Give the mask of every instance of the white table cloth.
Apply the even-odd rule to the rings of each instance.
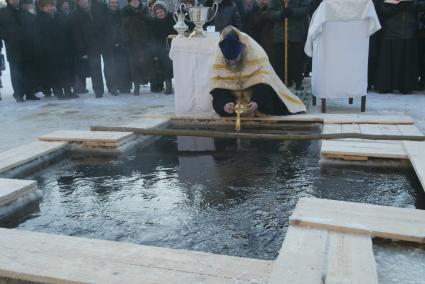
[[[215,51],[218,46],[219,37],[217,33],[207,33],[209,37],[203,38],[177,38],[173,39],[169,55],[173,62],[175,93],[175,111],[176,115],[193,114],[209,114],[214,113],[212,106],[212,98],[208,91],[209,87],[212,67],[214,60]]]
[[[311,21],[305,49],[306,54],[313,57],[312,72],[312,91],[314,96],[321,98],[347,98],[358,97],[367,95],[367,91],[369,40],[369,36],[381,28],[375,9],[371,0],[324,0],[314,14]]]

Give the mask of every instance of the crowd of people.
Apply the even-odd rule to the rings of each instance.
[[[47,97],[54,95],[59,99],[76,98],[79,94],[88,93],[86,86],[86,78],[91,77],[94,94],[98,98],[104,96],[104,82],[110,94],[115,96],[121,93],[130,93],[132,89],[134,95],[139,95],[141,85],[150,83],[152,92],[172,93],[172,64],[165,46],[169,34],[177,33],[173,30],[174,20],[165,3],[158,1],[149,8],[138,0],[130,0],[122,10],[118,0],[111,0],[107,3],[95,0],[57,0],[36,0],[35,6],[24,6],[25,2],[18,0],[7,0],[7,6],[0,9],[0,41],[4,41],[10,69],[11,81],[16,101],[39,100],[36,94],[41,92]]]
[[[82,93],[88,92],[85,86],[86,77],[91,77],[94,93],[99,99],[104,93],[104,77],[108,91],[112,95],[133,91],[134,96],[139,94],[141,85],[149,83],[153,92],[171,93],[173,72],[166,45],[168,35],[177,33],[173,30],[174,22],[172,12],[175,8],[173,4],[154,0],[143,3],[139,0],[130,0],[126,3],[121,3],[117,0],[75,0],[36,0],[35,7],[31,5],[33,0],[7,0],[7,7],[0,9],[0,38],[5,42],[15,100],[19,101],[37,99],[35,94],[41,91],[45,96],[56,95],[59,99],[76,97]],[[266,52],[275,71],[283,81],[284,73],[285,35],[283,29],[285,19],[288,19],[288,85],[302,91],[302,79],[310,74],[311,60],[303,53],[310,19],[322,0],[291,0],[285,8],[282,0],[206,0],[197,2],[206,6],[212,6],[215,1],[219,5],[216,17],[208,24],[213,25],[218,32],[231,25],[248,34],[260,44]],[[420,0],[387,2],[383,0],[373,0],[382,28],[379,32],[373,35],[370,40],[369,69],[369,89],[382,93],[398,92],[405,94],[425,88],[425,1]],[[193,0],[181,0],[186,9],[195,4]],[[189,31],[195,27],[186,16]],[[105,67],[102,71],[102,59]]]

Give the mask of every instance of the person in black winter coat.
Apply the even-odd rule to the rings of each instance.
[[[376,74],[375,83],[375,88],[382,93],[391,93],[396,90],[403,94],[408,94],[417,88],[418,80],[418,49],[416,36],[418,29],[418,13],[425,10],[425,3],[414,1],[404,1],[397,4],[381,3],[382,23],[382,35],[379,58]]]
[[[283,81],[285,77],[284,70],[285,38],[284,25],[285,19],[288,19],[288,83],[289,87],[294,82],[297,90],[302,90],[303,71],[305,55],[304,54],[304,46],[307,34],[306,20],[310,11],[309,0],[292,0],[288,2],[288,6],[285,8],[282,1],[278,0],[271,0],[268,6],[269,19],[274,22],[273,33],[273,39],[275,47],[275,57],[272,61],[272,64],[276,72]]]
[[[242,30],[242,21],[237,7],[232,0],[216,0],[214,1],[210,0],[205,1],[205,6],[212,7],[214,2],[218,3],[218,10],[215,18],[210,22],[206,24],[215,26],[215,31],[220,32],[225,28],[230,25],[235,27],[240,30]]]
[[[134,95],[139,95],[141,84],[146,84],[150,81],[151,77],[152,62],[150,53],[151,39],[151,19],[148,8],[140,3],[140,0],[129,0],[129,5],[122,9],[122,34],[124,47],[128,50],[130,59],[131,74],[132,82],[134,82]]]
[[[90,2],[89,0],[77,0],[77,8],[72,16],[73,35],[78,59],[84,61],[88,61],[93,88],[96,98],[102,98],[104,92],[103,79],[101,65],[101,56],[103,56],[105,61],[105,35],[109,33],[107,18],[108,9],[106,5],[98,1],[94,0]]]
[[[131,88],[130,69],[128,55],[123,46],[121,32],[121,23],[122,25],[121,14],[119,8],[119,0],[110,0],[109,3],[108,20],[109,32],[106,37],[104,72],[107,88],[112,95],[118,95],[118,89],[120,93],[129,93]]]
[[[70,95],[66,95],[73,98],[78,98],[77,94],[79,90],[75,88],[75,82],[76,70],[75,59],[77,54],[73,38],[73,34],[72,19],[71,14],[74,9],[74,2],[71,0],[58,0],[57,5],[56,20],[62,34],[62,54],[63,56],[61,61],[62,65],[62,69],[61,75],[65,86],[72,86],[73,91]],[[85,76],[84,79],[85,82]]]
[[[34,75],[33,70],[35,69],[34,62],[34,32],[33,30],[35,18],[32,14],[19,8],[20,0],[7,0],[7,7],[5,7],[0,9],[0,37],[5,41],[6,52],[7,58],[9,62],[12,85],[14,92],[14,97],[17,102],[23,102],[24,94],[27,100],[39,100],[34,94]]]
[[[252,9],[247,15],[246,20],[247,18],[245,30],[256,42],[260,44],[267,54],[271,61],[274,57],[273,32],[273,27],[274,23],[269,19],[267,11],[268,5],[269,0],[257,0],[253,5]]]
[[[65,23],[58,18],[56,11],[54,0],[37,0],[38,13],[36,17],[35,26],[36,42],[35,47],[39,77],[39,83],[42,87],[43,93],[47,94],[52,92],[59,99],[72,98],[71,90],[72,82],[72,70],[68,70],[73,67],[69,63],[72,59],[67,51],[69,42],[67,33]]]
[[[169,35],[176,34],[176,32],[173,28],[175,23],[172,14],[168,13],[166,5],[161,1],[157,1],[153,7],[153,12],[155,17],[153,22],[152,29],[152,54],[154,61],[154,67],[156,67],[156,73],[159,73],[157,77],[161,82],[165,82],[165,94],[172,94],[172,89],[171,80],[173,76],[172,62],[169,56],[168,51],[166,48],[168,37]]]

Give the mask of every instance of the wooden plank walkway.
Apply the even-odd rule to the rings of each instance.
[[[37,182],[32,180],[26,180],[10,179],[0,178],[0,207],[8,204],[16,200],[20,197],[33,192],[37,190]]]
[[[0,153],[0,174],[12,169],[48,155],[54,152],[64,149],[67,145],[67,143],[61,142],[49,142],[37,141]]]
[[[282,248],[276,261],[275,262],[270,278],[269,284],[291,283],[292,284],[305,284],[322,283],[322,273],[325,264],[324,262],[326,251],[328,232],[325,230],[304,228],[295,226],[289,226]]]
[[[367,160],[371,158],[398,159],[408,159],[408,155],[403,144],[403,141],[351,139],[337,139],[331,140],[322,141],[321,156],[326,159],[360,160]],[[325,123],[323,127],[323,134],[354,133],[384,135],[399,135],[406,136],[410,135],[419,136],[424,136],[414,125],[394,124],[372,124],[358,123],[350,124],[327,124]]]
[[[338,231],[340,232],[364,234],[374,237],[379,237],[388,239],[409,241],[421,243],[425,243],[425,211],[421,210],[400,208],[357,203],[310,198],[302,198],[299,201],[293,214],[289,219],[291,224]]]
[[[404,141],[404,146],[407,153],[410,161],[415,171],[417,176],[421,183],[423,189],[425,189],[425,142]]]
[[[327,268],[324,279],[324,283],[329,284],[378,284],[377,268],[373,252],[372,239],[366,235],[350,234],[335,232],[329,232],[329,242],[327,256]]]
[[[266,283],[270,274],[273,261],[268,261],[236,257],[200,252],[138,245],[120,242],[115,242],[17,230],[9,229],[0,229],[0,277],[6,277],[43,283],[148,283],[243,283]]]
[[[122,132],[100,131],[85,131],[63,130],[59,130],[50,133],[39,137],[39,140],[44,141],[62,141],[64,142],[82,144],[87,146],[110,147],[118,147],[122,145],[135,138],[134,134],[130,132]]]

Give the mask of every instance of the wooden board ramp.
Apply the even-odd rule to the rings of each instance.
[[[10,179],[0,178],[0,207],[1,207],[15,201],[19,198],[25,195],[33,192],[37,190],[37,182],[32,180],[26,180]]]
[[[22,166],[38,159],[48,156],[48,155],[65,149],[68,143],[60,142],[49,142],[37,141],[0,153],[0,174],[2,174],[17,167]]]
[[[127,143],[135,138],[134,134],[130,132],[119,132],[103,131],[99,132],[87,131],[63,130],[59,130],[50,133],[39,137],[39,140],[44,141],[60,141],[69,143],[74,144],[81,144],[85,146],[94,147],[107,147],[116,148],[121,146]]]
[[[404,146],[407,153],[410,161],[422,186],[423,189],[425,189],[425,142],[420,142],[404,141]]]
[[[41,283],[140,283],[243,283],[266,283],[271,271],[272,261],[268,261],[228,256],[202,252],[172,249],[116,242],[25,231],[9,229],[0,229],[0,279],[3,277]]]
[[[329,234],[327,257],[327,267],[323,282],[327,284],[378,284],[378,277],[376,263],[373,251],[372,240],[368,235],[348,234],[330,231]]]
[[[345,233],[350,233],[365,234],[374,237],[379,237],[389,239],[425,243],[425,211],[421,210],[391,207],[357,203],[311,198],[302,198],[298,202],[293,214],[290,218],[290,224],[315,228],[332,230]]]
[[[323,229],[309,228],[291,225],[288,229],[282,248],[277,259],[274,264],[270,279],[269,284],[291,283],[292,284],[320,284],[324,283],[329,284],[378,284],[378,279],[376,265],[372,248],[372,241],[370,237],[366,235],[351,234],[328,231]]]
[[[393,159],[408,159],[408,155],[406,151],[402,140],[376,140],[354,139],[337,139],[330,141],[322,141],[321,157],[325,159],[338,159],[356,161],[365,161],[370,158]],[[412,136],[425,136],[414,125],[406,124],[379,124],[361,123],[343,124],[337,123],[329,124],[325,123],[323,127],[323,134],[356,133],[364,134],[381,135]]]

